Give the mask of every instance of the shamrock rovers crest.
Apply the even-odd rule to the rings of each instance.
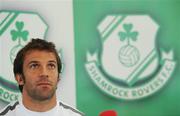
[[[47,24],[44,21],[37,13],[29,12],[15,11],[11,11],[3,10],[1,11],[0,12],[0,99],[4,101],[9,102],[17,100],[20,95],[19,89],[14,77],[13,70],[13,62],[18,51],[32,38],[36,38],[36,37],[40,38],[44,38],[45,35],[48,28]]]
[[[101,90],[109,95],[119,99],[123,99],[130,100],[143,98],[148,96],[156,92],[163,87],[171,76],[175,67],[175,63],[173,60],[173,51],[171,50],[167,53],[161,48],[156,45],[156,37],[159,27],[159,26],[150,16],[146,15],[134,15],[124,16],[122,15],[116,16],[111,15],[102,20],[98,26],[98,31],[99,31],[102,48],[97,48],[97,51],[93,53],[88,51],[87,52],[87,61],[85,67],[91,79]]]

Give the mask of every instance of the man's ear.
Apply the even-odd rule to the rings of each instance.
[[[24,80],[21,74],[16,74],[15,77],[16,80],[19,85],[24,85]]]

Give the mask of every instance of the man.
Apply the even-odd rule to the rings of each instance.
[[[59,80],[60,80],[59,74],[61,70],[61,61],[55,48],[54,44],[41,39],[32,39],[27,45],[18,52],[16,57],[14,61],[14,74],[17,81],[19,85],[19,88],[22,93],[22,100],[16,102],[7,106],[6,108],[1,111],[0,116],[83,116],[83,114],[77,110],[72,108],[72,107],[66,105],[61,102],[57,101],[56,92],[57,85]]]

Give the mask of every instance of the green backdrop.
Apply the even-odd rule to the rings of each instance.
[[[98,116],[99,113],[105,110],[114,109],[118,114],[118,116],[180,116],[180,111],[179,109],[180,105],[179,101],[180,95],[180,68],[179,64],[180,60],[180,22],[180,1],[176,0],[171,0],[167,1],[163,0],[103,0],[91,0],[87,1],[83,0],[74,0],[73,4],[74,14],[75,45],[76,77],[77,81],[76,85],[77,89],[77,104],[78,108],[86,114],[86,116]],[[98,52],[102,46],[99,33],[97,27],[102,20],[108,15],[122,15],[120,14],[133,15],[149,15],[158,23],[160,27],[156,38],[156,42],[157,46],[161,47],[166,51],[173,50],[174,54],[174,59],[176,62],[176,67],[172,76],[166,85],[162,89],[151,96],[137,100],[133,100],[129,101],[121,99],[116,99],[105,94],[93,83],[88,74],[85,68],[86,59],[87,51],[94,52]]]

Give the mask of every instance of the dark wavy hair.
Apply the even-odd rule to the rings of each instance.
[[[57,51],[56,50],[54,43],[50,42],[46,42],[48,41],[42,39],[36,38],[37,39],[33,39],[18,52],[14,61],[13,67],[13,71],[15,76],[18,74],[22,75],[22,77],[25,81],[24,77],[23,70],[24,57],[25,58],[27,52],[34,50],[46,51],[54,53],[55,57],[56,57],[58,69],[58,73],[61,73],[62,66],[60,57],[59,56]],[[23,86],[24,85],[19,85],[19,89],[22,93]]]

